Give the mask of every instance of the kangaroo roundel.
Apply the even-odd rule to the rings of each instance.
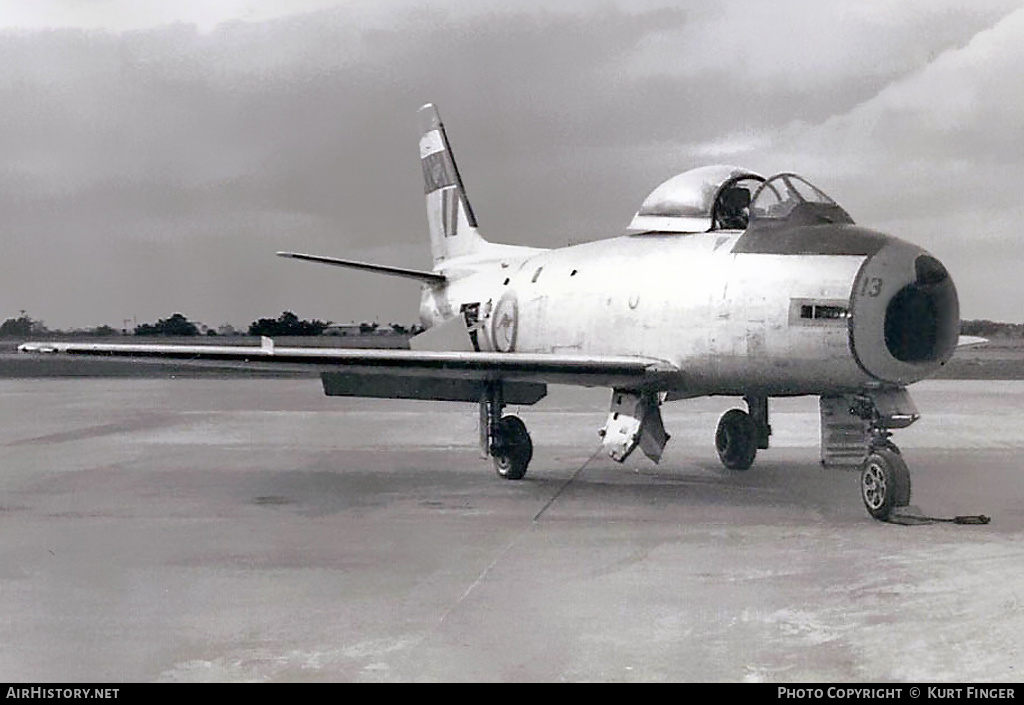
[[[499,301],[492,315],[492,340],[496,351],[503,352],[512,352],[515,348],[518,320],[518,306],[514,292],[507,292]]]

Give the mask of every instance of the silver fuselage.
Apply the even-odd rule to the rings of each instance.
[[[424,287],[420,316],[431,326],[458,315],[465,304],[479,304],[477,344],[482,351],[635,355],[672,362],[683,372],[671,382],[676,396],[745,394],[782,395],[818,394],[876,386],[905,385],[933,374],[953,353],[958,315],[952,281],[941,283],[952,291],[925,331],[935,338],[924,353],[900,348],[898,326],[914,328],[913,312],[894,320],[893,301],[902,290],[918,286],[920,257],[938,263],[922,249],[892,237],[849,225],[821,225],[768,233],[721,231],[692,234],[637,234],[477,264],[472,271],[440,287]],[[447,271],[457,272],[461,264],[453,260]]]

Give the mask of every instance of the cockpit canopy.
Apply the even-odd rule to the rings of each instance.
[[[781,173],[767,180],[755,193],[749,208],[750,221],[785,221],[790,224],[853,223],[852,219],[833,199],[798,175],[791,173]]]
[[[767,179],[756,173],[736,166],[712,165],[687,171],[662,183],[647,197],[629,225],[628,231],[632,233],[696,233],[717,230],[744,230],[755,220],[765,223],[796,220],[806,225],[815,222],[853,222],[831,198],[799,176],[791,173],[782,173]]]
[[[716,223],[716,217],[728,207],[742,209],[749,205],[752,193],[765,181],[763,176],[739,167],[724,165],[713,165],[693,169],[675,176],[658,186],[644,201],[627,229],[632,233],[651,232],[697,233],[719,228],[722,224]]]

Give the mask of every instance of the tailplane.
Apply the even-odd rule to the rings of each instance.
[[[529,247],[488,243],[478,232],[476,219],[468,199],[437,109],[433,104],[428,103],[418,110],[421,123],[420,154],[424,182],[433,266],[433,271],[424,271],[318,255],[278,251],[279,256],[369,272],[418,280],[431,287],[444,287],[450,280],[473,274],[481,267],[500,259],[505,262],[529,257],[543,250]]]
[[[425,189],[425,194],[433,260],[435,268],[447,260],[461,256],[475,254],[485,249],[487,243],[478,233],[476,219],[465,192],[464,186],[436,106],[428,103],[419,109],[421,129],[420,153]]]

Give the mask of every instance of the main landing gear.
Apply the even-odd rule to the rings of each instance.
[[[511,480],[518,480],[524,478],[533,453],[532,441],[524,423],[518,416],[509,415],[501,418],[493,433],[490,450],[495,470],[500,477]]]
[[[859,463],[861,496],[868,513],[875,519],[886,520],[896,508],[910,505],[911,485],[909,471],[900,451],[891,440],[891,429],[907,427],[920,417],[905,388],[888,388],[822,398],[822,463],[826,465]],[[656,393],[615,390],[607,423],[601,432],[602,443],[613,459],[623,462],[637,446],[656,463],[668,438],[661,423],[660,398]],[[485,385],[480,402],[480,446],[483,457],[491,457],[497,475],[505,479],[518,481],[525,476],[533,454],[532,440],[522,420],[514,415],[503,416],[504,392],[500,381]],[[751,467],[758,450],[768,448],[772,431],[769,422],[767,397],[749,395],[744,397],[748,410],[731,409],[720,418],[715,436],[715,447],[725,468],[742,471]]]
[[[512,415],[502,416],[504,404],[501,382],[488,385],[484,398],[480,403],[480,435],[481,451],[484,457],[491,457],[496,472],[500,477],[510,480],[521,480],[525,475],[533,454],[532,441],[524,423],[519,417]]]
[[[733,470],[747,470],[753,463],[758,449],[768,449],[771,428],[768,422],[768,410],[767,397],[748,396],[744,398],[749,410],[731,409],[720,418],[715,436],[716,450],[721,461],[726,468]]]

